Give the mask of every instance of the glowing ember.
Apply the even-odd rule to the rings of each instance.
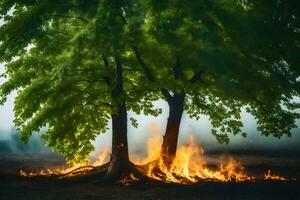
[[[119,184],[120,183],[127,186],[131,185],[139,180],[138,178],[133,175],[135,174],[130,173],[129,176],[125,176],[125,177],[119,180]]]
[[[287,178],[277,175],[272,174],[271,170],[268,170],[267,173],[264,174],[264,180],[278,180],[282,181],[289,180]]]

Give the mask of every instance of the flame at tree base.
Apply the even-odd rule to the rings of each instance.
[[[160,134],[155,126],[151,126],[153,136],[147,140],[147,156],[142,158],[136,155],[131,155],[131,160],[137,165],[137,169],[145,176],[156,180],[168,183],[189,184],[197,183],[205,180],[223,182],[252,182],[256,180],[256,177],[248,175],[241,163],[231,158],[219,158],[220,163],[215,166],[209,166],[204,157],[204,150],[195,143],[193,137],[189,137],[187,144],[180,146],[177,150],[176,155],[172,163],[169,167],[166,166],[161,156],[161,149],[162,139]],[[79,164],[68,168],[49,169],[43,170],[37,172],[20,170],[20,175],[25,177],[42,176],[52,176],[60,178],[66,178],[91,172],[108,162],[110,157],[110,152],[108,148],[105,148],[103,152],[97,158],[96,162],[92,163]],[[133,174],[128,174],[128,175],[120,179],[119,183],[126,185],[130,185],[140,180]],[[289,179],[284,177],[272,174],[270,170],[263,177],[264,180],[270,180],[285,181]]]
[[[148,177],[161,181],[169,183],[173,183],[188,184],[196,183],[202,180],[222,181],[223,182],[233,181],[236,182],[251,181],[255,180],[255,177],[247,175],[245,171],[243,166],[238,162],[231,158],[227,159],[222,159],[222,162],[218,165],[216,169],[213,169],[208,166],[204,158],[203,159],[204,150],[195,143],[193,137],[189,137],[187,144],[182,146],[177,149],[176,155],[171,165],[168,167],[165,165],[160,153],[161,147],[161,137],[158,131],[153,126],[152,128],[154,134],[152,138],[148,139],[147,144],[147,157],[139,160],[135,159],[134,163],[140,165],[142,170]]]

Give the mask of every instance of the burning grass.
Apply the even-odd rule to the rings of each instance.
[[[271,170],[268,170],[264,175],[264,180],[274,180],[285,181],[289,179],[286,178],[278,175],[272,174]]]
[[[147,155],[144,157],[140,157],[136,155],[130,155],[131,159],[136,166],[139,172],[150,179],[168,183],[187,184],[191,184],[200,182],[204,180],[222,182],[252,182],[259,178],[249,175],[241,163],[233,158],[226,158],[222,157],[218,160],[221,162],[215,166],[209,166],[204,157],[204,150],[195,143],[193,137],[189,137],[188,142],[184,145],[179,147],[177,151],[176,156],[171,166],[167,167],[163,161],[160,152],[162,141],[161,135],[153,125],[152,128],[153,136],[147,140]],[[88,163],[76,165],[68,168],[63,168],[49,169],[38,171],[27,171],[21,170],[20,175],[25,177],[42,176],[52,176],[60,178],[66,178],[94,171],[109,161],[110,156],[110,152],[108,148],[105,148],[99,155],[94,163]],[[119,183],[126,185],[130,185],[140,180],[132,172],[119,180]],[[285,181],[289,179],[278,175],[273,175],[269,169],[264,175],[263,179],[268,180]]]
[[[188,184],[196,183],[202,180],[208,180],[226,182],[232,181],[236,182],[251,181],[255,180],[255,177],[247,175],[243,166],[237,161],[231,158],[226,159],[222,159],[221,163],[215,169],[208,167],[208,166],[203,156],[204,150],[195,143],[194,139],[190,136],[186,144],[178,148],[175,159],[169,168],[164,163],[160,153],[160,149],[162,141],[161,137],[159,133],[155,127],[152,127],[153,137],[147,140],[147,157],[142,159],[135,159],[134,162],[139,165],[143,172],[147,176],[157,180],[169,183],[173,183]]]
[[[37,171],[27,171],[23,169],[20,170],[19,173],[22,176],[26,177],[45,176],[51,177],[66,178],[76,176],[80,174],[83,174],[91,172],[96,170],[100,167],[108,163],[110,156],[110,152],[109,148],[104,148],[95,161],[96,162],[86,162],[84,163],[74,164],[70,166],[64,167],[50,168]]]

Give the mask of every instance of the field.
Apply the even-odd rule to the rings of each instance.
[[[0,156],[0,199],[3,200],[30,200],[35,200],[39,199],[46,200],[51,199],[64,200],[87,199],[85,200],[96,199],[192,199],[215,200],[227,199],[230,200],[254,200],[272,199],[295,200],[300,200],[300,169],[300,160],[297,156],[292,158],[291,156],[287,158],[279,155],[275,156],[265,155],[260,157],[252,155],[238,155],[233,156],[244,163],[248,173],[261,178],[266,169],[272,169],[274,173],[279,174],[288,178],[295,178],[299,180],[279,181],[265,181],[261,179],[254,182],[246,183],[220,183],[208,181],[204,181],[193,185],[184,185],[168,184],[156,182],[140,182],[129,186],[125,186],[121,184],[102,182],[96,178],[86,182],[77,182],[65,180],[54,180],[47,178],[25,178],[18,175],[19,169],[36,169],[63,165],[63,159],[54,155],[26,155],[4,154]],[[212,152],[207,158],[212,165],[217,161],[216,156]]]

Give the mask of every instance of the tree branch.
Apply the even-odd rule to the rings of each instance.
[[[77,69],[75,68],[72,70],[77,71],[83,72],[90,71],[99,71],[97,70],[102,71],[104,70],[100,68],[93,68],[81,69]]]
[[[77,82],[85,82],[92,83],[101,82],[105,80],[103,79],[93,79],[95,80],[89,79],[78,79],[74,81]]]
[[[45,17],[60,17],[72,19],[77,19],[82,21],[88,23],[89,21],[81,17],[73,16],[63,15],[54,14],[50,15],[45,15]]]
[[[140,71],[142,69],[134,68],[123,68],[124,71]]]
[[[172,96],[166,88],[161,88],[160,92],[161,90],[161,92],[168,102],[169,103],[173,102],[172,101],[173,96],[172,98]]]
[[[154,82],[155,80],[155,78],[152,72],[146,64],[141,57],[141,56],[137,48],[138,47],[133,46],[132,48],[134,52],[136,58],[145,74],[147,78],[150,82]]]
[[[147,78],[150,82],[155,82],[155,77],[151,70],[149,68],[146,64],[142,59],[137,48],[138,47],[133,46],[132,48],[134,52],[135,56],[137,60],[141,66]],[[169,91],[165,88],[161,88],[160,90],[163,96],[164,96],[168,103],[171,103],[173,98]]]
[[[131,80],[127,78],[123,77],[124,82],[126,82],[130,84],[135,87],[138,87],[138,85],[134,84],[135,83]]]
[[[105,82],[109,85],[113,84],[112,83],[112,81],[110,77],[109,76],[109,64],[107,59],[103,54],[102,57],[104,64],[104,76]]]
[[[111,108],[112,108],[112,105],[108,103],[100,103],[98,104],[92,103],[92,105],[97,106],[99,107],[104,106]]]
[[[120,16],[122,20],[124,23],[124,24],[128,24],[127,20],[125,18],[121,13]]]
[[[179,59],[176,59],[176,61],[173,67],[172,66],[174,77],[175,80],[179,79],[182,74],[182,70],[181,65]]]
[[[193,84],[197,81],[201,79],[202,73],[201,71],[196,71],[198,72],[195,72],[193,76],[189,81],[192,85]]]

